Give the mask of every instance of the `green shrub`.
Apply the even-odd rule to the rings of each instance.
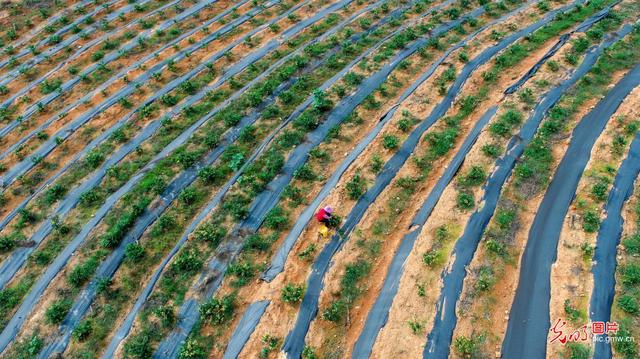
[[[63,197],[67,191],[67,189],[60,184],[55,184],[51,186],[50,187],[50,188],[46,190],[44,196],[44,200],[47,205],[50,205],[54,203]]]
[[[73,287],[78,288],[88,281],[92,276],[99,264],[98,258],[94,256],[95,257],[91,257],[84,262],[76,265],[70,272],[67,278],[68,283]]]
[[[340,300],[336,300],[331,303],[330,306],[323,311],[322,318],[325,320],[333,322],[337,322],[341,320],[347,312],[347,306],[344,302]]]
[[[85,192],[80,195],[80,204],[86,207],[96,204],[97,204],[100,199],[100,197],[97,192],[97,191],[93,189]]]
[[[14,356],[10,356],[11,358],[18,359],[27,359],[36,358],[42,349],[44,345],[44,341],[40,338],[38,334],[34,334],[31,336],[15,342],[13,349]]]
[[[176,163],[181,165],[183,169],[187,169],[196,163],[199,156],[197,152],[188,151],[183,148],[177,150],[175,154]]]
[[[374,174],[376,174],[381,171],[384,165],[384,163],[382,159],[378,154],[374,154],[371,159],[371,161],[369,165],[369,167]]]
[[[350,86],[354,87],[358,85],[364,80],[364,76],[353,72],[348,72],[343,78],[346,84]]]
[[[170,268],[178,272],[187,273],[192,273],[198,270],[203,266],[203,262],[198,253],[196,249],[190,250],[184,250],[180,252],[174,262],[172,264]]]
[[[488,266],[482,266],[479,271],[477,280],[475,284],[475,289],[478,291],[486,291],[490,290],[495,282],[494,274],[492,268]]]
[[[593,185],[591,191],[591,193],[594,198],[595,199],[599,201],[603,201],[607,199],[608,191],[608,185],[607,183],[603,181],[599,181],[599,182]]]
[[[57,90],[61,87],[62,83],[62,80],[58,79],[54,79],[50,80],[46,79],[40,84],[40,89],[43,94],[49,94]]]
[[[511,225],[516,217],[516,215],[515,211],[500,209],[497,214],[496,217],[496,222],[499,228],[503,230],[510,228]]]
[[[90,167],[94,169],[98,167],[104,160],[104,155],[96,150],[91,150],[87,155],[85,159],[85,161]]]
[[[440,157],[447,153],[454,145],[455,140],[457,136],[458,130],[455,128],[451,128],[449,127],[442,131],[435,131],[428,134],[426,138],[428,142],[429,146],[429,151],[432,156],[436,158]]]
[[[175,322],[175,314],[172,306],[168,306],[163,305],[158,307],[154,309],[153,313],[160,319],[161,323],[164,328],[171,328]]]
[[[351,180],[345,184],[348,196],[352,200],[356,200],[360,198],[364,193],[366,189],[366,183],[359,170],[355,172],[355,173]]]
[[[469,356],[470,358],[478,349],[478,344],[479,344],[476,340],[472,338],[468,338],[464,336],[460,336],[455,339],[454,343],[454,347],[457,352],[465,357]]]
[[[96,62],[100,60],[104,57],[104,51],[99,50],[92,53],[92,61]]]
[[[534,95],[532,90],[529,88],[525,88],[525,89],[521,91],[518,95],[519,99],[523,102],[529,105],[533,105],[535,103],[536,99]]]
[[[469,210],[475,207],[475,200],[472,194],[467,193],[463,192],[458,192],[456,199],[456,201],[457,207],[463,210]]]
[[[313,109],[320,112],[324,112],[333,108],[333,104],[326,93],[318,89],[313,91],[313,103],[312,105]]]
[[[211,167],[205,167],[200,170],[198,174],[198,177],[208,184],[212,184],[217,185],[221,184],[226,177],[229,171],[228,171],[226,166]]]
[[[547,62],[547,65],[552,72],[557,72],[560,68],[560,66],[557,61],[553,60],[551,60]]]
[[[227,234],[227,229],[220,225],[215,224],[207,222],[198,227],[194,233],[194,237],[196,240],[205,242],[209,244],[214,247],[218,245]]]
[[[567,349],[569,353],[569,358],[572,359],[589,359],[591,353],[590,348],[586,346],[579,343],[568,343],[567,345]]]
[[[100,278],[98,278],[96,288],[96,293],[99,294],[106,293],[109,289],[112,283],[112,282],[111,278],[106,277]]]
[[[418,335],[422,333],[424,329],[424,324],[416,320],[412,320],[408,321],[408,324],[413,333],[413,334]]]
[[[486,171],[480,166],[474,165],[459,179],[459,184],[464,187],[473,187],[478,186],[484,183],[487,177]]]
[[[632,286],[640,284],[640,264],[631,263],[626,265],[622,269],[622,283],[628,286]]]
[[[620,340],[614,340],[613,342],[616,352],[620,354],[626,359],[638,358],[638,350],[636,342],[632,340],[628,340],[629,337],[632,337],[632,335],[628,328],[626,324],[621,323],[620,328],[615,336]]]
[[[345,272],[341,280],[341,293],[344,300],[347,304],[353,303],[361,291],[358,285],[359,281],[368,275],[371,269],[371,264],[363,259],[360,259],[355,262],[346,265]]]
[[[147,198],[143,197],[138,200],[138,203],[134,203],[130,210],[121,215],[117,220],[100,238],[100,245],[105,248],[113,248],[117,246],[137,218],[144,210],[150,201]]]
[[[564,302],[564,310],[567,315],[567,317],[571,322],[575,322],[579,319],[581,318],[581,313],[579,310],[572,306],[571,301],[567,298]]]
[[[314,253],[316,249],[316,245],[312,243],[311,242],[304,250],[300,251],[297,255],[299,259],[306,261],[310,261],[313,257],[313,253]]]
[[[311,131],[318,127],[319,123],[319,117],[309,111],[303,113],[299,116],[293,121],[293,125],[295,128],[305,132]]]
[[[166,94],[161,97],[161,101],[165,106],[170,107],[174,106],[178,103],[179,99],[178,97],[173,95],[167,94]]]
[[[578,64],[579,60],[578,56],[576,54],[572,53],[568,52],[570,53],[566,53],[564,59],[567,63],[574,66]]]
[[[283,191],[283,198],[290,200],[290,207],[295,208],[304,203],[304,199],[303,194],[301,189],[290,184],[285,187]]]
[[[93,328],[93,324],[92,320],[88,319],[85,319],[77,325],[72,334],[73,338],[78,341],[81,342],[85,341],[91,335]]]
[[[630,295],[624,295],[618,299],[618,306],[625,312],[631,314],[638,314],[640,311],[640,304],[639,304],[637,299],[634,297]]]
[[[407,132],[411,129],[412,125],[412,121],[409,119],[405,117],[403,117],[398,121],[397,126],[401,131],[406,133]]]
[[[267,334],[266,334],[261,338],[261,342],[266,346],[261,349],[259,356],[260,359],[266,359],[269,357],[269,353],[270,353],[276,350],[280,345],[281,339],[277,337]]]
[[[170,231],[176,228],[177,223],[176,219],[173,215],[169,213],[165,213],[160,217],[158,218],[157,222],[154,226],[151,231],[151,235],[155,237],[161,235]]]
[[[179,359],[203,359],[207,358],[207,353],[203,347],[193,338],[188,338],[185,342],[180,349],[179,354]]]
[[[243,143],[252,143],[256,138],[256,132],[257,130],[255,126],[251,125],[246,125],[241,131],[239,135],[238,140]]]
[[[600,224],[600,220],[599,216],[595,211],[591,210],[586,210],[583,216],[583,221],[582,226],[584,231],[588,233],[593,233],[597,231],[598,231]]]
[[[286,229],[289,225],[289,221],[288,214],[281,206],[277,205],[271,210],[269,212],[265,218],[264,225],[268,228],[279,231]]]
[[[193,204],[194,203],[199,200],[200,196],[200,194],[196,189],[192,187],[189,187],[182,190],[179,196],[179,200],[183,203],[187,205]]]
[[[626,237],[623,241],[623,245],[628,254],[635,255],[640,255],[640,233],[636,233],[634,234]]]
[[[317,148],[312,149],[309,154],[313,158],[317,159],[321,162],[323,163],[327,163],[331,160],[331,156],[328,151],[315,147]]]
[[[245,240],[245,248],[248,250],[261,251],[265,251],[269,249],[271,245],[271,240],[268,239],[257,233],[255,233],[248,236]]]
[[[318,359],[314,349],[313,348],[309,346],[305,346],[302,352],[302,358],[305,359]]]
[[[297,169],[294,173],[294,178],[304,181],[313,181],[317,179],[317,176],[312,169],[308,164],[304,164],[304,165]]]
[[[497,120],[489,126],[489,130],[492,135],[500,137],[504,137],[510,134],[512,129],[521,123],[523,119],[523,115],[519,112],[515,110],[509,110],[502,114],[501,114]]]
[[[627,140],[624,136],[617,134],[615,134],[612,143],[612,153],[617,156],[622,156],[625,152],[626,146],[628,141]]]
[[[125,358],[137,358],[135,359],[151,358],[154,350],[152,346],[152,340],[153,342],[152,333],[148,333],[153,329],[149,330],[143,330],[142,332],[132,336],[129,340],[127,340],[124,346],[124,350]]]
[[[583,258],[586,260],[590,260],[593,256],[595,249],[595,247],[589,243],[585,242],[580,246],[581,252],[582,250]]]
[[[16,246],[16,242],[13,236],[5,235],[0,235],[0,253],[4,252],[8,252],[12,250]]]
[[[45,319],[48,324],[55,325],[60,324],[64,320],[72,305],[72,301],[67,299],[60,299],[55,301],[46,309],[45,314]]]
[[[229,321],[232,317],[235,309],[235,295],[231,294],[220,298],[215,297],[202,304],[200,308],[200,315],[201,319],[214,325],[219,325]]]
[[[248,283],[255,275],[258,268],[252,262],[248,260],[244,260],[239,262],[233,263],[227,268],[227,274],[235,276],[237,280],[231,284],[236,287],[240,287]]]
[[[282,300],[286,303],[297,303],[301,301],[304,295],[305,289],[304,285],[296,285],[292,283],[288,283],[281,289],[281,296]]]
[[[498,241],[494,239],[488,239],[486,242],[486,246],[488,250],[498,256],[503,257],[507,255],[507,249],[505,244]]]
[[[428,266],[433,268],[438,267],[443,264],[444,260],[444,257],[441,251],[437,249],[430,249],[430,250],[423,254],[423,262]]]
[[[126,246],[125,251],[125,258],[126,260],[134,263],[137,262],[143,258],[145,254],[145,250],[144,249],[140,244],[136,243],[131,243]]]
[[[390,134],[385,134],[383,137],[383,147],[386,149],[392,150],[397,148],[399,143],[399,139],[395,136]]]

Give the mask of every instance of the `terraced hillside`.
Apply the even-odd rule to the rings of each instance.
[[[2,3],[0,54],[0,355],[4,358],[475,358],[640,358],[640,149],[640,0],[112,0],[33,2],[27,0]],[[335,210],[326,234],[315,213],[329,205]]]

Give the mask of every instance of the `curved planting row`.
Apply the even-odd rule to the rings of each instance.
[[[549,110],[559,99],[563,92],[578,81],[594,65],[597,58],[605,48],[610,46],[621,37],[629,33],[632,28],[628,27],[619,37],[613,37],[588,53],[579,68],[566,80],[559,86],[549,91],[522,127],[521,131],[515,136],[510,139],[505,155],[496,162],[495,169],[484,187],[484,194],[482,200],[483,205],[481,209],[473,213],[466,225],[464,233],[456,242],[453,252],[455,256],[453,263],[442,275],[443,285],[437,305],[434,327],[430,332],[424,353],[425,357],[432,355],[448,355],[456,321],[456,308],[468,265],[469,265],[489,221],[494,214],[502,188],[510,176],[517,161],[522,155],[525,147],[532,139],[542,120]]]
[[[615,290],[616,248],[620,242],[623,230],[622,229],[623,219],[621,215],[623,205],[630,197],[633,191],[633,187],[640,172],[640,136],[636,135],[632,142],[627,156],[621,164],[609,194],[605,208],[606,218],[602,221],[597,237],[597,242],[593,257],[595,262],[593,266],[594,286],[590,304],[590,320],[595,321],[607,322],[611,321],[611,311],[614,301]],[[612,358],[611,344],[604,342],[595,342],[595,349],[594,356],[601,358]]]
[[[519,284],[516,293],[504,341],[503,354],[508,355],[518,355],[525,352],[541,358],[546,351],[547,335],[551,321],[549,317],[550,277],[551,264],[556,260],[555,256],[560,229],[567,209],[575,193],[575,189],[589,158],[590,149],[611,116],[630,91],[640,84],[640,66],[636,66],[626,75],[588,115],[583,118],[573,132],[570,144],[546,192],[529,233],[529,237],[537,240],[527,242],[521,264]]]
[[[391,262],[383,284],[384,291],[380,293],[368,315],[361,333],[354,346],[353,355],[358,356],[369,356],[379,331],[387,322],[389,309],[396,293],[405,262],[427,219],[433,210],[445,188],[451,181],[456,174],[481,131],[487,123],[496,113],[497,107],[493,105],[477,122],[461,146],[459,150],[446,168],[445,172],[434,186],[413,219],[410,226],[411,231],[403,237],[398,249]],[[520,86],[535,72],[530,70],[527,74],[516,83]],[[494,22],[506,20],[512,13]],[[542,62],[538,61],[535,67]],[[546,60],[546,55],[541,61]]]
[[[620,167],[607,201],[607,216],[602,223],[597,239],[594,257],[602,261],[595,264],[593,268],[594,284],[590,307],[591,312],[590,319],[596,321],[602,320],[619,323],[619,330],[614,335],[615,341],[595,344],[594,356],[609,358],[618,356],[627,358],[636,357],[640,351],[636,343],[628,338],[637,337],[638,327],[638,317],[635,310],[634,304],[638,303],[638,284],[633,275],[639,266],[638,257],[638,211],[637,170],[638,138],[636,133],[636,137],[632,142],[627,156]],[[633,196],[624,204],[624,208],[621,212],[617,212],[617,203],[627,197],[629,192],[633,192]],[[613,237],[606,237],[606,245],[603,240],[605,233],[611,233]],[[614,262],[612,266],[607,258],[613,254]],[[637,107],[633,107],[631,113],[637,113]],[[613,289],[605,280],[616,285]],[[618,243],[622,243],[620,247],[614,248]],[[635,184],[632,177],[635,171]],[[618,216],[624,216],[624,221]],[[624,228],[617,227],[617,223]]]
[[[443,316],[436,314],[441,327],[435,327],[429,337],[429,348],[438,353],[448,349],[454,327],[452,348],[459,354],[468,354],[494,350],[496,340],[500,340],[503,327],[495,324],[495,318],[502,318],[506,312],[513,318],[520,311],[506,311],[510,302],[510,291],[515,288],[515,280],[512,288],[507,279],[510,272],[516,268],[517,247],[521,237],[517,234],[527,229],[528,214],[522,209],[536,206],[537,199],[531,194],[531,187],[524,187],[530,179],[540,181],[537,188],[543,188],[546,169],[542,164],[548,161],[544,142],[562,128],[557,123],[579,109],[580,102],[567,112],[562,112],[574,98],[587,99],[603,87],[602,77],[598,77],[602,68],[612,58],[625,51],[636,35],[629,24],[616,33],[606,36],[603,43],[587,51],[583,62],[570,78],[560,83],[537,103],[527,123],[536,123],[530,131],[529,135],[512,138],[508,148],[510,166],[500,163],[495,169],[483,191],[483,207],[472,215],[461,239],[468,239],[467,243],[457,242],[455,252],[455,261],[451,261],[453,269],[443,272],[444,289],[439,300]],[[590,41],[600,42],[601,37],[591,36],[602,31],[612,31],[620,24],[617,9],[614,16],[600,22],[585,35],[576,35],[571,50],[564,53],[563,58],[583,53],[587,50]],[[563,287],[560,291],[571,290],[565,287],[574,282],[569,278],[565,281],[556,277],[553,286]],[[570,242],[577,240],[567,236],[562,248],[571,248]],[[614,66],[627,66],[633,63],[633,59],[628,59]],[[554,69],[556,59],[549,61],[547,69]],[[566,347],[568,353],[577,348],[573,343]],[[527,166],[539,166],[532,171],[527,171]],[[510,337],[504,341],[505,346],[512,342]],[[543,336],[546,343],[548,331],[544,330]],[[588,157],[591,150],[581,150]],[[557,216],[558,220],[564,223],[564,216]],[[521,97],[519,101],[526,104],[526,97]],[[532,295],[528,300],[536,300],[537,296]],[[477,312],[478,308],[485,308],[483,313]],[[554,345],[553,352],[560,347]],[[582,171],[578,171],[577,176],[581,176]],[[593,83],[598,84],[594,91]],[[518,152],[511,150],[520,147]],[[468,255],[470,250],[476,253]]]

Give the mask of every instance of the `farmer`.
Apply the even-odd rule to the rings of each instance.
[[[324,224],[328,224],[332,216],[333,210],[334,209],[330,206],[325,206],[325,207],[321,209],[317,212],[316,217],[319,222]]]
[[[320,224],[319,233],[321,237],[326,238],[329,232],[329,224],[332,217],[333,209],[331,206],[326,206],[319,210],[316,215],[316,218]]]

